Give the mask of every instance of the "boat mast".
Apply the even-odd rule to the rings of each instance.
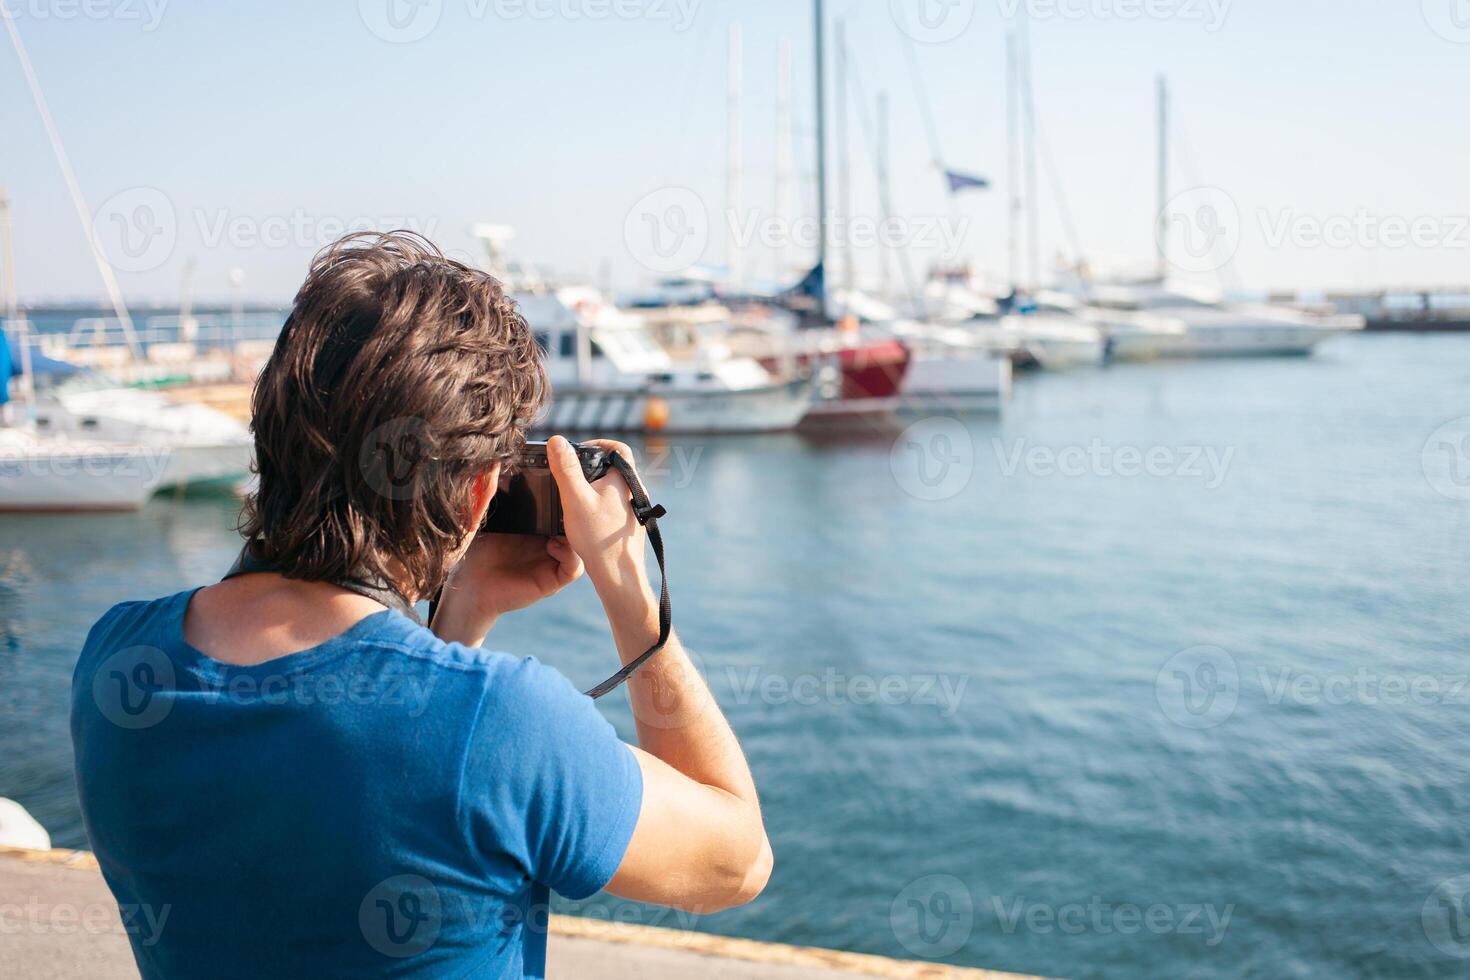
[[[1020,253],[1022,194],[1020,183],[1019,101],[1017,42],[1015,32],[1011,31],[1006,35],[1008,181],[1009,196],[1008,209],[1008,260],[1010,285],[1013,296],[1018,293],[1021,278]]]
[[[774,193],[775,214],[785,221],[793,220],[795,208],[791,199],[791,176],[793,145],[793,56],[791,40],[783,38],[778,43],[777,53],[775,166]],[[782,236],[781,243],[775,248],[775,281],[780,281],[785,275],[787,267],[787,245],[790,236]]]
[[[815,106],[817,153],[818,226],[818,267],[825,277],[828,247],[828,220],[826,148],[827,137],[826,126],[825,35],[825,0],[814,0],[815,16],[814,33],[815,55]],[[821,303],[821,315],[825,320],[825,285],[823,285]]]
[[[890,192],[889,100],[887,92],[880,92],[877,97],[877,133],[878,151],[877,174],[880,203],[886,213]],[[889,248],[886,235],[879,235],[878,256],[880,267],[880,284],[881,294],[885,301],[890,301],[892,297]],[[885,212],[884,217],[886,223],[888,216]]]
[[[1156,239],[1158,248],[1157,265],[1157,276],[1161,282],[1168,278],[1168,243],[1169,221],[1167,212],[1169,203],[1169,159],[1168,148],[1169,126],[1169,96],[1167,80],[1162,74],[1157,77],[1157,123],[1158,127]]]
[[[727,77],[727,174],[726,201],[726,263],[730,281],[738,287],[743,280],[737,228],[741,225],[742,155],[743,131],[742,127],[743,43],[742,26],[734,22],[729,30]]]
[[[847,296],[851,297],[854,286],[853,247],[849,233],[853,208],[848,130],[849,125],[848,88],[848,54],[846,38],[846,21],[840,17],[835,23],[837,102],[836,134],[838,159],[836,216],[841,234],[840,254],[842,267],[840,281]]]
[[[1026,179],[1026,206],[1028,249],[1028,291],[1033,293],[1040,286],[1041,268],[1041,248],[1039,228],[1039,204],[1036,127],[1029,26],[1023,7],[1020,52],[1020,72],[1024,143],[1024,160]]]
[[[4,22],[25,79],[51,145],[84,235],[93,256],[133,360],[141,360],[141,352],[132,321],[113,270],[97,237],[94,227],[94,217],[85,200],[25,47],[22,42],[10,6],[0,2],[0,17]]]

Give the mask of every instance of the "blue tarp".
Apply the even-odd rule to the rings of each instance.
[[[44,355],[33,349],[31,355],[31,366],[33,374],[37,376],[55,376],[62,377],[79,372],[83,368]],[[0,351],[0,373],[7,377],[17,377],[23,369],[18,346],[14,338],[6,337],[5,351]],[[8,373],[4,370],[8,359],[9,363]]]

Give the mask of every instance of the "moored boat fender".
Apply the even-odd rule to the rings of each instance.
[[[51,839],[46,830],[19,804],[7,798],[0,798],[0,846],[40,850],[51,850]]]
[[[643,423],[648,432],[659,432],[665,429],[669,423],[671,415],[669,404],[665,399],[657,397],[649,397],[645,403]]]

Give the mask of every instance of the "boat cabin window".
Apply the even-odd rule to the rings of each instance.
[[[538,331],[534,333],[534,338],[543,355],[549,353],[550,344],[548,332]]]
[[[576,335],[574,331],[569,331],[561,333],[559,352],[562,357],[574,357],[576,354]]]

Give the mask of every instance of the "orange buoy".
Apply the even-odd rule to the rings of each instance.
[[[839,320],[837,324],[837,328],[840,332],[847,333],[856,333],[859,328],[859,320],[856,316],[850,315],[846,315]]]
[[[670,418],[670,409],[667,401],[661,398],[651,397],[646,401],[644,413],[644,424],[646,429],[651,432],[660,432],[668,425]]]

